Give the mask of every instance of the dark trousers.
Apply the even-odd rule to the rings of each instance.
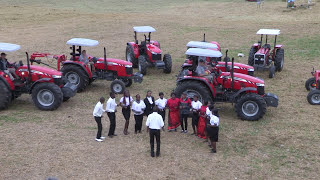
[[[198,127],[199,118],[199,114],[197,113],[193,113],[192,118],[192,126],[194,126]]]
[[[160,130],[154,129],[150,129],[149,133],[150,135],[150,140],[151,150],[151,154],[154,154],[154,136],[156,139],[157,147],[156,154],[159,155],[160,153]]]
[[[137,131],[141,132],[143,119],[143,114],[139,115],[134,115],[135,121],[135,132],[139,132]]]
[[[114,135],[114,133],[116,125],[116,117],[115,112],[108,112],[107,114],[109,118],[110,122],[110,124],[108,136],[110,136]]]
[[[164,122],[165,122],[165,117],[166,113],[165,110],[158,110],[158,115],[159,113],[162,117]]]
[[[100,139],[102,131],[102,128],[101,117],[94,117],[96,122],[97,122],[98,128],[98,130],[96,138],[99,139]]]
[[[188,124],[187,120],[188,118],[188,114],[180,114],[180,121],[182,130],[187,130]],[[185,128],[184,126],[185,123]]]

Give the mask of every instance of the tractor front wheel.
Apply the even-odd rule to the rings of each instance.
[[[170,55],[169,54],[165,54],[163,58],[164,63],[165,65],[163,71],[163,72],[167,74],[171,73],[172,67],[172,60]]]
[[[63,94],[59,86],[56,85],[52,83],[38,83],[32,90],[32,99],[36,107],[40,109],[40,110],[44,110],[49,111],[57,109],[61,104],[63,100]]]
[[[320,105],[320,90],[313,90],[311,91],[310,91],[307,97],[308,102],[312,105]]]
[[[133,64],[133,68],[137,68],[138,66],[138,59],[135,58],[134,51],[131,45],[127,45],[126,50],[126,59],[127,61],[132,63]]]
[[[276,71],[280,71],[278,72],[282,71],[284,63],[284,49],[279,49],[276,51],[275,62]]]
[[[243,119],[244,120],[254,121],[258,120],[263,117],[266,112],[266,109],[267,105],[265,101],[260,95],[252,93],[250,93],[243,96],[239,99],[237,101],[235,105],[235,110],[239,118]]]
[[[312,78],[309,78],[305,83],[305,87],[307,91],[308,89],[308,91],[316,89],[317,88],[312,85],[316,83],[316,80],[313,76]]]
[[[254,56],[256,52],[256,48],[255,47],[251,47],[250,51],[249,52],[248,61],[248,65],[253,66],[254,64]]]
[[[64,73],[63,74],[70,82],[71,83],[77,86],[77,92],[80,92],[84,90],[89,84],[89,78],[85,71],[79,66],[77,65],[65,65],[67,66],[62,66],[64,67],[60,70]]]
[[[121,79],[121,81],[123,81],[125,85],[125,87],[130,87],[131,86],[133,82],[132,79]]]
[[[147,71],[147,66],[148,66],[146,57],[144,55],[140,55],[138,58],[139,66],[139,73],[144,74],[142,75],[146,75]]]
[[[183,94],[181,93],[186,93],[188,98],[193,98],[194,95],[198,95],[200,103],[203,100],[213,101],[212,100],[211,94],[209,90],[203,83],[196,81],[185,81],[178,84],[175,90],[177,97],[179,97]]]
[[[120,94],[124,92],[125,88],[125,83],[123,81],[119,80],[114,80],[111,84],[111,91],[116,94]]]
[[[10,90],[2,80],[0,80],[0,110],[7,109],[11,101],[12,97],[12,92]]]

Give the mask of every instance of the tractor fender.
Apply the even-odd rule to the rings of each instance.
[[[234,101],[234,99],[240,95],[242,93],[246,91],[257,91],[257,88],[251,87],[246,87],[248,88],[244,88],[236,92],[231,98],[232,101]]]
[[[82,65],[78,63],[70,61],[67,61],[63,63],[63,65],[67,65],[70,64],[79,66],[83,69],[87,76],[91,79],[92,75],[90,71],[89,73],[88,70]]]
[[[38,84],[44,82],[49,82],[53,79],[49,78],[43,78],[39,79],[32,84],[29,91],[30,95],[32,93],[32,89]]]
[[[177,84],[178,83],[190,80],[197,81],[199,81],[205,85],[206,85],[206,87],[210,90],[212,98],[213,97],[217,96],[216,95],[215,90],[213,86],[208,83],[210,82],[207,82],[207,81],[203,79],[190,77],[188,77],[181,79],[177,80]]]
[[[277,45],[276,44],[275,49],[280,49],[284,46],[282,45]]]
[[[12,88],[6,79],[2,76],[0,76],[0,81],[3,81],[7,87],[8,89],[13,90]]]
[[[134,52],[135,59],[136,57],[137,59],[140,55],[138,45],[133,42],[128,42],[127,45],[131,46]]]
[[[257,48],[259,47],[259,44],[258,43],[254,43],[252,46],[252,47]]]

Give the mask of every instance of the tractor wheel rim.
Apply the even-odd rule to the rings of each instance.
[[[119,84],[115,84],[114,86],[113,84],[113,89],[115,93],[120,93],[122,90],[122,86]]]
[[[74,72],[68,72],[66,75],[66,76],[70,83],[71,83],[77,86],[80,84],[80,78],[78,74]]]
[[[129,51],[127,54],[127,60],[128,62],[132,62],[131,55],[131,53]]]
[[[311,99],[313,103],[318,104],[320,103],[320,94],[313,94],[311,98]]]
[[[189,89],[183,92],[186,93],[188,98],[191,99],[193,99],[194,95],[197,95],[198,97],[199,102],[202,102],[202,97],[200,93],[194,90],[191,90]]]
[[[47,89],[43,89],[39,91],[37,95],[37,99],[39,103],[43,106],[49,106],[53,104],[55,99],[54,94],[52,93],[53,92]]]
[[[242,106],[242,111],[245,115],[250,117],[254,116],[258,113],[259,109],[259,107],[257,103],[253,101],[246,101]]]

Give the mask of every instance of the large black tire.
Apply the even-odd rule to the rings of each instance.
[[[269,78],[273,78],[275,75],[275,71],[276,69],[274,65],[271,65],[270,69],[269,67]]]
[[[7,109],[12,99],[12,93],[10,89],[6,86],[5,82],[2,81],[4,80],[0,80],[0,110]]]
[[[314,90],[313,90],[309,92],[307,98],[308,102],[312,105],[320,105],[320,90],[316,90],[318,89]]]
[[[121,79],[121,81],[123,81],[125,85],[125,87],[130,87],[131,86],[133,82],[132,79]]]
[[[89,78],[87,74],[82,68],[81,66],[77,65],[66,65],[60,70],[62,71],[64,76],[73,84],[77,86],[77,92],[82,92],[89,84]]]
[[[126,50],[126,61],[131,62],[133,64],[133,68],[137,68],[138,66],[138,59],[136,59],[134,55],[134,51],[131,45],[127,45]]]
[[[51,111],[56,109],[60,106],[63,101],[63,94],[60,88],[60,87],[55,84],[51,83],[38,83],[40,84],[36,84],[35,86],[32,90],[32,99],[36,107],[40,109],[40,110]]]
[[[267,106],[266,102],[260,95],[252,93],[250,93],[244,95],[238,99],[235,105],[235,110],[239,118],[243,119],[244,120],[254,121],[258,120],[263,117],[266,112],[266,108]],[[254,109],[249,109],[252,108]]]
[[[305,83],[305,87],[307,91],[313,90],[317,88],[315,87],[313,87],[312,84],[316,83],[316,79],[313,77],[311,78],[309,78]]]
[[[254,56],[256,52],[257,51],[255,47],[252,46],[249,52],[248,61],[248,65],[253,66],[254,64]]]
[[[208,88],[202,83],[198,81],[192,80],[186,80],[188,81],[184,81],[178,84],[175,90],[177,97],[181,97],[182,93],[185,92],[187,93],[188,98],[193,98],[193,94],[194,96],[195,94],[199,96],[199,101],[205,100],[212,101],[212,97],[210,92]]]
[[[163,58],[163,59],[165,66],[163,70],[163,72],[167,74],[171,73],[172,67],[172,60],[170,55],[169,54],[165,54]]]
[[[115,80],[111,83],[110,87],[112,92],[116,94],[122,94],[124,92],[125,88],[125,83],[123,81],[119,80]]]
[[[275,58],[275,62],[274,62],[276,69],[276,71],[280,71],[278,72],[282,71],[284,63],[284,49],[278,49],[276,52]]]
[[[139,68],[139,73],[144,74],[142,75],[146,75],[147,71],[147,68],[148,66],[146,57],[144,55],[140,55],[138,58],[139,66],[138,64]]]

